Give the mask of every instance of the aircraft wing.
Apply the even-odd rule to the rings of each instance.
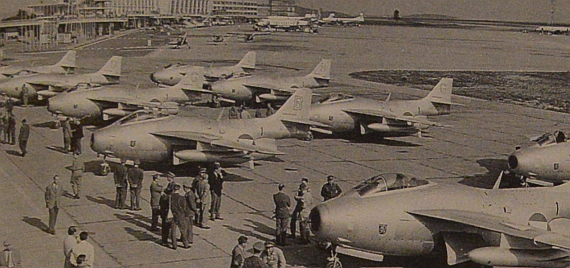
[[[26,82],[29,84],[34,87],[39,86],[39,87],[43,87],[51,89],[58,89],[53,91],[56,91],[61,92],[65,90],[73,87],[77,85],[68,84],[59,82],[51,81],[34,81],[32,82]]]
[[[225,147],[229,149],[240,150],[260,153],[264,154],[281,155],[285,153],[277,151],[266,149],[255,145],[243,143],[236,141],[225,139],[219,136],[207,134],[199,132],[175,131],[163,131],[165,132],[160,132],[150,133],[156,136],[171,138],[175,138],[200,142],[209,144],[215,146]]]
[[[500,233],[515,237],[531,240],[537,243],[561,248],[570,249],[570,237],[537,228],[531,226],[518,224],[510,222],[506,218],[477,212],[464,211],[458,210],[419,210],[415,211],[408,211],[409,214],[433,219],[438,219],[452,223],[456,223]]]
[[[347,113],[374,117],[383,118],[399,121],[403,121],[407,122],[416,123],[432,126],[444,126],[436,122],[430,121],[429,120],[417,117],[397,115],[390,113],[384,112],[379,110],[365,109],[351,109],[347,110],[343,110]]]
[[[162,132],[157,132],[151,133],[152,135],[170,138],[176,138],[180,139],[196,141],[206,143],[211,143],[215,140],[221,139],[221,137],[213,135],[203,133],[199,132],[181,131],[164,131]]]
[[[152,108],[156,107],[160,107],[161,103],[151,102],[142,102],[127,98],[115,97],[109,96],[104,97],[88,98],[90,100],[97,102],[115,103],[133,106],[148,107]]]

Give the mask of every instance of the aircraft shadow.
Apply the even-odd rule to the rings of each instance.
[[[47,233],[48,229],[48,226],[38,218],[34,218],[26,216],[25,215],[22,219],[22,221]]]
[[[494,185],[501,172],[508,170],[508,163],[506,159],[478,159],[477,163],[488,170],[488,172],[484,174],[476,174],[478,175],[464,177],[459,183],[470,186],[480,188],[484,188],[491,189]],[[500,188],[513,188],[520,187],[520,180],[515,177],[514,174],[504,174],[501,181]]]
[[[48,121],[40,123],[33,124],[32,126],[34,127],[41,128],[58,129],[60,127],[59,122],[55,121],[51,120],[53,121]]]
[[[404,141],[390,139],[376,135],[366,135],[362,136],[357,134],[341,134],[329,135],[318,133],[313,133],[315,139],[324,140],[343,139],[347,140],[352,143],[367,143],[383,145],[397,147],[418,147],[422,145]]]

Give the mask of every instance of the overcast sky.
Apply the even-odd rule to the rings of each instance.
[[[477,19],[523,21],[538,22],[548,22],[550,18],[551,0],[296,0],[301,5],[310,8],[329,10],[334,10],[355,15],[362,12],[366,15],[391,15],[395,9],[399,10],[402,16],[413,14],[420,14],[424,13],[449,15],[464,19]],[[40,3],[40,0],[0,0],[0,17],[6,17],[14,14],[18,9],[30,4]],[[555,21],[561,23],[570,23],[570,0],[556,0]],[[44,3],[56,2],[54,0],[43,0]]]

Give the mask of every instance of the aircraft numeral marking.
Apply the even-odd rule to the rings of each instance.
[[[379,224],[378,227],[378,231],[380,235],[385,235],[387,232],[387,224]]]
[[[135,147],[136,145],[136,141],[130,141],[130,147]]]
[[[301,97],[296,97],[295,100],[293,109],[296,110],[301,110],[303,106],[303,98]]]
[[[558,170],[559,168],[559,163],[554,163],[554,170]]]

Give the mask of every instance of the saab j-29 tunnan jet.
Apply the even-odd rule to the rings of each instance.
[[[229,66],[209,67],[204,70],[204,75],[207,83],[215,82],[221,79],[226,79],[246,75],[255,69],[256,61],[256,53],[253,51],[249,51],[240,62],[233,66]],[[182,65],[170,65],[160,70],[152,73],[150,77],[153,82],[160,84],[171,86],[178,84],[184,75],[194,70],[198,66]]]
[[[311,131],[327,134],[356,133],[363,135],[370,133],[376,133],[383,137],[396,137],[416,134],[421,131],[422,125],[428,126],[432,125],[440,126],[440,124],[427,120],[425,116],[446,114],[450,112],[453,79],[443,78],[425,98],[417,100],[378,101],[371,99],[354,97],[340,94],[332,95],[327,99],[311,107],[311,120],[327,127],[312,127]]]
[[[0,81],[2,81],[15,77],[23,75],[40,74],[70,74],[74,73],[76,65],[75,66],[76,58],[76,51],[70,50],[62,57],[60,61],[55,64],[51,65],[39,66],[28,67],[18,66],[4,66],[0,67]]]
[[[138,111],[106,127],[94,132],[91,138],[91,149],[99,154],[125,160],[138,160],[142,162],[171,162],[176,165],[188,162],[211,162],[218,161],[222,163],[241,163],[250,161],[253,168],[253,160],[265,158],[281,154],[277,149],[275,139],[290,138],[304,138],[308,135],[310,123],[308,119],[312,93],[310,89],[299,89],[276,113],[266,118],[215,120],[191,117],[171,116],[149,118],[148,111]]]
[[[518,146],[515,152],[508,157],[508,164],[510,171],[519,176],[523,182],[544,186],[550,186],[554,183],[564,182],[570,180],[570,145],[565,134],[560,131],[558,131],[553,134],[549,133],[530,139],[536,144],[523,148]]]
[[[219,81],[211,84],[211,90],[201,90],[200,93],[213,94],[223,101],[232,103],[237,102],[244,102],[253,101],[257,102],[268,101],[286,101],[297,88],[316,88],[328,86],[330,78],[331,59],[323,59],[310,74],[305,76],[274,78],[259,76],[251,76]]]
[[[49,99],[47,109],[54,114],[82,119],[82,123],[94,123],[102,119],[104,121],[121,118],[134,111],[141,109],[147,108],[159,110],[166,113],[175,114],[178,112],[178,105],[199,99],[195,92],[189,90],[194,88],[201,89],[204,81],[204,67],[198,67],[193,69],[183,77],[177,85],[171,87],[161,88],[139,89],[128,89],[120,87],[108,87],[66,92],[57,95]]]
[[[71,74],[67,75],[53,74],[41,74],[14,78],[0,83],[0,91],[7,93],[9,97],[22,99],[22,87],[25,85],[28,91],[28,96],[30,100],[37,99],[46,99],[66,90],[73,88],[80,84],[96,84],[101,85],[114,84],[118,83],[121,75],[121,61],[122,57],[118,56],[113,56],[98,72],[89,74]]]
[[[570,183],[548,188],[482,189],[455,183],[437,183],[404,174],[381,174],[364,181],[342,196],[327,201],[313,208],[310,215],[311,230],[318,239],[331,243],[337,253],[382,262],[385,256],[395,256],[416,257],[447,252],[447,264],[453,265],[469,261],[489,267],[567,267],[570,263]]]

